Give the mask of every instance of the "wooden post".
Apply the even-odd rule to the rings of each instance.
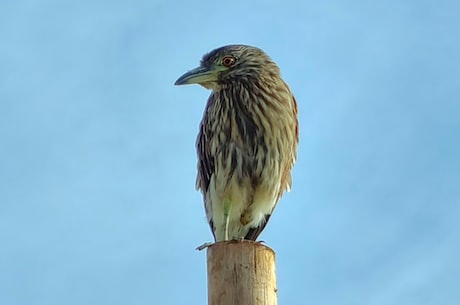
[[[260,243],[251,241],[227,241],[216,243],[210,246],[207,251],[208,300],[208,305],[277,305],[277,300],[276,276],[275,267],[275,254],[272,249]]]

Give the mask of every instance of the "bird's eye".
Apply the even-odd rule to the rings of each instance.
[[[236,59],[232,56],[226,56],[224,57],[223,57],[222,61],[222,65],[226,67],[230,67],[235,63]]]

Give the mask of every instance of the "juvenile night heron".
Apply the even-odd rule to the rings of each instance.
[[[291,170],[295,161],[298,142],[298,126],[296,101],[287,84],[282,80],[278,66],[260,49],[244,45],[229,45],[214,50],[203,56],[200,66],[184,74],[176,81],[175,85],[198,84],[212,91],[207,103],[197,139],[198,169],[196,186],[203,194],[206,216],[216,241],[246,239],[255,241],[266,225],[283,192],[291,188]]]

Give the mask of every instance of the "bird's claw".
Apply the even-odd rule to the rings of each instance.
[[[197,247],[196,246],[196,250],[201,251],[210,246],[214,244],[213,242],[206,242],[201,245]]]

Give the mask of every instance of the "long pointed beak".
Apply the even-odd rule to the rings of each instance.
[[[217,73],[218,71],[212,68],[209,68],[200,66],[187,72],[181,76],[177,79],[174,85],[198,84],[202,83],[213,82],[217,81]]]

